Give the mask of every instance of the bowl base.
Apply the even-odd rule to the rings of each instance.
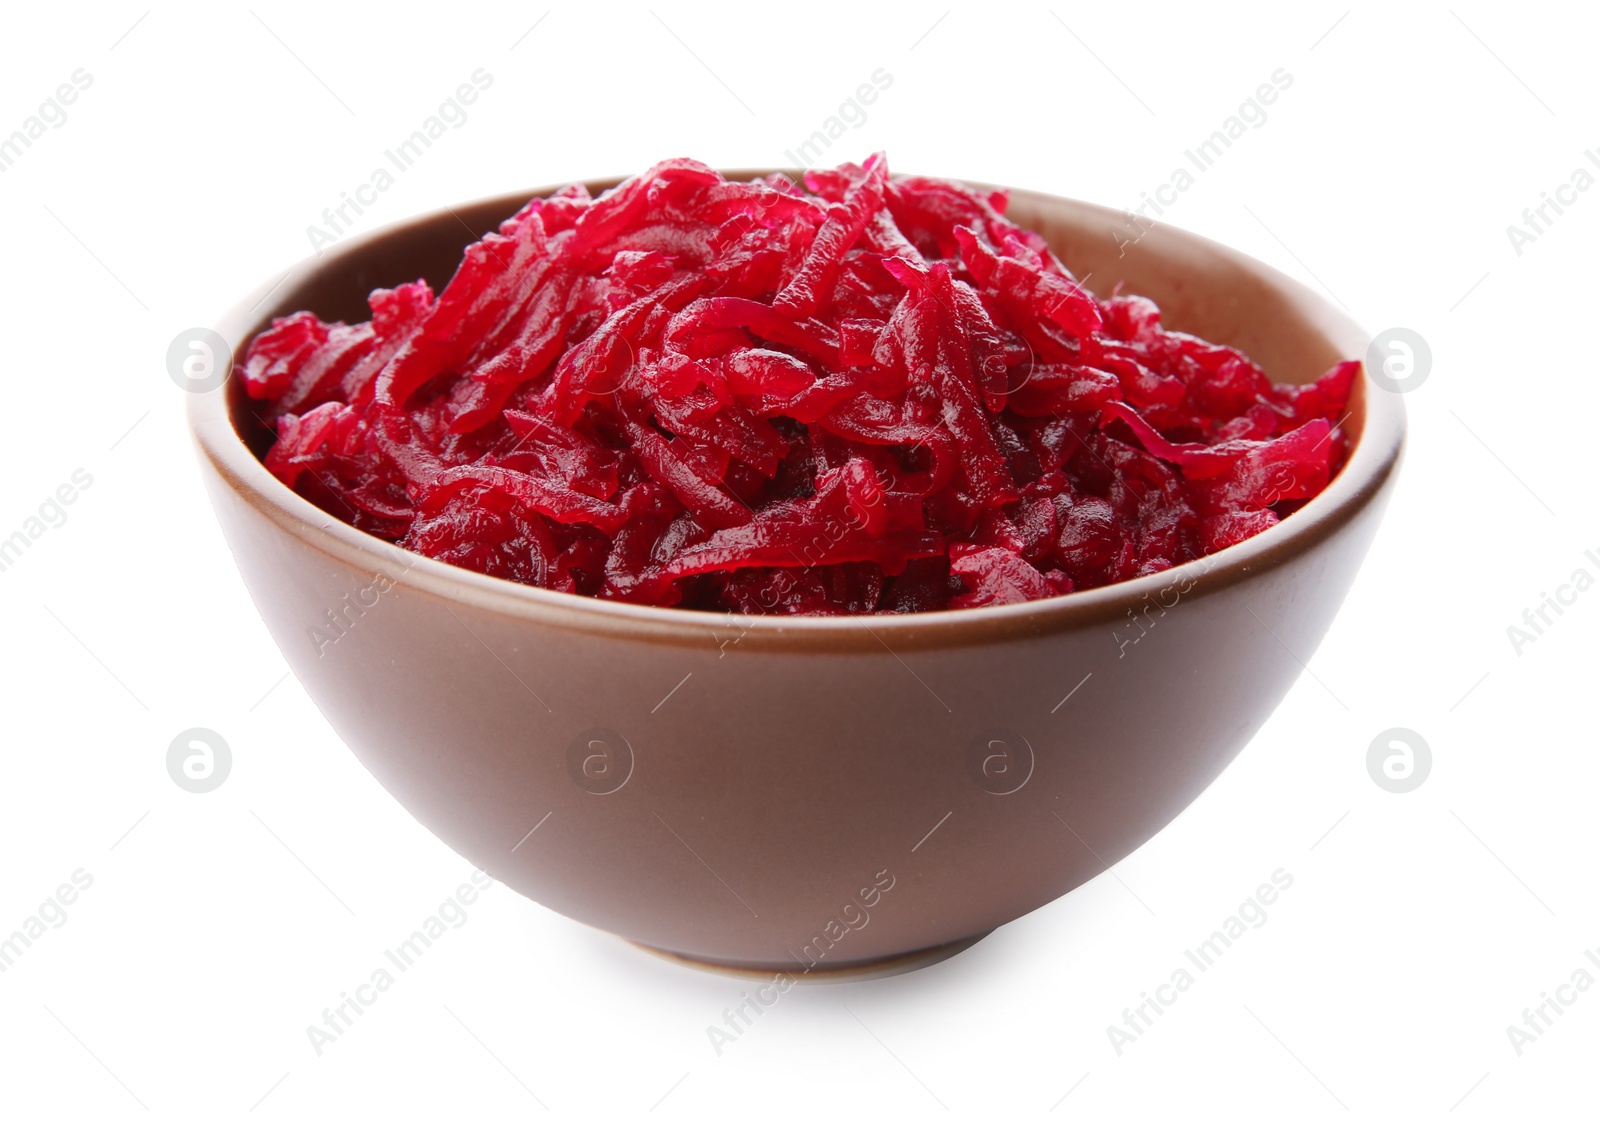
[[[832,966],[815,965],[799,971],[793,963],[768,966],[728,963],[681,954],[634,941],[627,942],[648,953],[681,965],[730,977],[765,980],[784,973],[799,983],[823,984],[865,981],[907,973],[939,963],[966,950],[990,934],[991,929],[962,939],[931,947],[881,958]]]

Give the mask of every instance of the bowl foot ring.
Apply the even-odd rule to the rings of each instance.
[[[765,980],[779,974],[787,974],[797,982],[819,984],[863,981],[908,973],[942,962],[970,948],[991,933],[987,931],[944,944],[871,960],[847,963],[837,966],[819,964],[803,970],[798,962],[781,963],[768,966],[740,963],[728,963],[685,955],[634,941],[626,941],[634,946],[657,957],[685,966],[730,977]]]

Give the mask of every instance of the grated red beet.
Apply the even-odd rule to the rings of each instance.
[[[1342,422],[1359,364],[1342,362],[1311,386],[1276,386],[1241,352],[1162,328],[1157,307],[1138,295],[1095,299],[1034,234],[1004,219],[1005,194],[917,176],[891,179],[881,154],[859,166],[733,183],[693,160],[668,160],[594,199],[579,186],[533,201],[472,247],[439,297],[422,281],[372,293],[370,323],[329,325],[304,312],[278,319],[252,341],[241,367],[246,387],[278,434],[265,464],[283,483],[352,525],[439,560],[549,589],[648,604],[751,613],[898,613],[1029,601],[1158,572],[1256,535],[1322,489],[1348,453]]]

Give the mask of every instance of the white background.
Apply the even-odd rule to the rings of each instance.
[[[663,6],[345,5],[258,0],[259,4],[8,6],[0,49],[0,134],[16,127],[78,67],[94,77],[68,115],[0,176],[4,361],[0,537],[81,467],[94,483],[1,579],[6,758],[0,789],[0,936],[19,924],[80,867],[94,884],[0,979],[0,1118],[520,1118],[581,1113],[709,1118],[1040,1114],[1097,1119],[1203,1114],[1245,1119],[1594,1117],[1600,990],[1586,992],[1519,1057],[1506,1032],[1599,948],[1594,700],[1600,591],[1589,591],[1519,654],[1505,630],[1599,551],[1592,455],[1597,408],[1594,266],[1600,190],[1591,190],[1518,255],[1505,229],[1600,149],[1591,22],[1573,8],[1300,5],[979,7],[828,5]],[[494,86],[360,221],[360,230],[484,194],[637,170],[674,154],[728,167],[777,164],[880,67],[894,82],[829,157],[887,150],[892,168],[1017,184],[1120,206],[1135,205],[1278,67],[1294,84],[1166,216],[1317,285],[1371,330],[1406,325],[1432,344],[1432,375],[1407,397],[1412,437],[1402,485],[1358,583],[1306,676],[1227,773],[1172,826],[1108,874],[934,968],[888,981],[793,990],[719,1057],[706,1036],[743,984],[665,964],[497,887],[320,1058],[305,1032],[469,875],[469,867],[416,825],[355,762],[298,687],[250,605],[205,500],[164,356],[168,343],[308,253],[306,230],[479,66]],[[1106,1032],[1277,868],[1295,879],[1267,916],[1120,1057]],[[216,792],[192,796],[167,778],[167,743],[191,725],[218,730],[233,748],[234,771]],[[1393,725],[1414,729],[1432,746],[1433,771],[1410,795],[1385,792],[1367,775],[1368,744]]]

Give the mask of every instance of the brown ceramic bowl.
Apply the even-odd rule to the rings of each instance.
[[[1365,554],[1394,481],[1405,429],[1400,400],[1363,379],[1353,404],[1354,454],[1327,490],[1281,524],[1246,542],[1160,575],[1034,603],[903,616],[834,619],[735,617],[613,603],[521,586],[411,554],[337,521],[278,483],[258,461],[266,441],[237,380],[191,399],[189,413],[211,499],[253,599],[301,683],[367,768],[424,825],[476,866],[549,909],[697,964],[834,978],[928,963],[1074,889],[1151,838],[1215,779],[1281,700],[1324,635]],[[1168,325],[1244,348],[1278,381],[1309,381],[1338,360],[1364,355],[1369,337],[1314,293],[1258,262],[1194,235],[1161,226],[1119,257],[1115,211],[1017,190],[1010,217],[1041,232],[1068,264],[1102,294],[1118,282],[1159,302]],[[367,292],[424,276],[441,288],[467,244],[523,204],[526,191],[414,219],[338,246],[275,290],[255,293],[215,327],[237,347],[276,316],[305,307],[328,319],[365,320]]]

